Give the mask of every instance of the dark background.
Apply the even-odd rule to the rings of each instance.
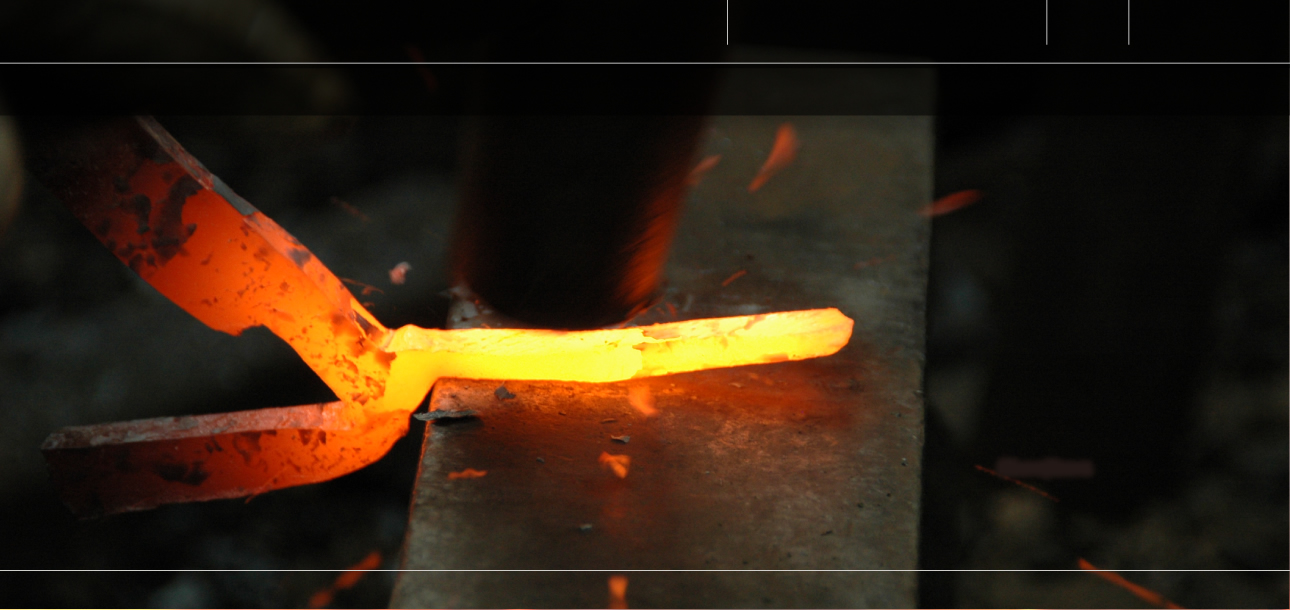
[[[1215,66],[1038,68],[945,66],[938,71],[935,193],[981,189],[981,202],[934,220],[926,370],[927,438],[921,560],[924,568],[1074,568],[1077,556],[1110,569],[1286,570],[1287,566],[1287,258],[1287,70]],[[41,471],[38,441],[58,426],[328,400],[327,391],[286,347],[265,332],[230,338],[201,327],[129,274],[48,193],[28,179],[20,210],[0,242],[0,379],[7,387],[1,567],[39,572],[0,574],[0,585],[16,606],[301,606],[335,574],[272,572],[298,568],[344,568],[376,549],[395,568],[419,446],[418,428],[377,465],[333,482],[242,500],[180,506],[79,524],[59,505]],[[334,67],[317,70],[246,71],[205,69],[163,75],[31,66],[0,73],[0,98],[22,112],[102,111],[106,100],[160,100],[160,122],[213,171],[313,249],[338,275],[381,287],[371,308],[387,325],[441,326],[460,127],[454,114],[471,106],[478,73],[446,67]],[[304,3],[235,2],[216,9],[120,2],[14,3],[0,11],[0,57],[9,61],[286,61],[679,60],[721,58],[724,13],[649,5],[515,13],[484,3],[420,14],[377,2],[335,13]],[[1286,6],[1228,2],[1221,12],[1142,2],[1134,6],[1133,46],[1123,45],[1123,6],[1050,1],[1050,45],[1043,46],[1043,7],[1035,3],[947,6],[913,3],[868,13],[830,3],[733,3],[729,33],[735,44],[945,61],[1287,61]],[[1131,606],[1142,602],[1086,573],[928,573],[920,589],[924,606]],[[1184,606],[1285,607],[1285,572],[1126,573]],[[1091,459],[1098,469],[1091,479],[1029,481],[1061,500],[1052,501],[974,469],[1004,457]],[[543,109],[605,93],[574,77],[533,85],[530,102]],[[336,599],[336,605],[383,606],[394,579],[372,574]],[[383,279],[384,270],[405,259],[414,265],[409,284],[395,288]],[[249,571],[129,573],[48,571],[152,568]]]

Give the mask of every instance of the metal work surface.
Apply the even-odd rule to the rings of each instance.
[[[617,384],[527,383],[440,380],[433,393],[430,410],[475,410],[478,417],[442,420],[428,428],[402,561],[406,570],[494,570],[486,572],[405,572],[395,587],[394,607],[605,607],[608,575],[628,575],[627,604],[636,607],[912,607],[915,603],[915,572],[822,572],[814,570],[915,569],[923,410],[921,392],[929,223],[918,212],[931,198],[931,119],[927,117],[729,117],[713,119],[704,156],[722,155],[691,192],[669,263],[666,299],[636,323],[836,306],[856,322],[851,342],[829,358],[697,372]],[[800,144],[795,159],[750,194],[749,187],[783,123],[791,123]],[[630,457],[624,478],[617,475],[601,454]],[[595,570],[588,572],[516,572],[510,570]],[[688,572],[632,572],[628,570],[697,570]]]

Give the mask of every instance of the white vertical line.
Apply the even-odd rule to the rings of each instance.
[[[1127,32],[1126,45],[1131,45],[1131,0],[1126,0],[1126,10],[1127,28]]]
[[[1045,0],[1045,45],[1049,44],[1048,24],[1049,16],[1048,0]]]
[[[726,45],[729,46],[729,0],[726,0]]]

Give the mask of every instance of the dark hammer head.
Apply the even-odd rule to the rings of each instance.
[[[454,256],[456,278],[503,315],[533,326],[583,330],[622,323],[649,308],[660,296],[665,260],[675,229],[706,114],[711,112],[719,61],[724,53],[725,16],[718,5],[673,10],[660,4],[630,3],[556,8],[541,4],[524,13],[513,13],[486,46],[490,61],[700,62],[682,66],[599,65],[595,66],[490,66],[478,73],[468,107],[474,115],[465,132],[463,188],[455,235]],[[515,110],[531,104],[534,115],[520,117]]]
[[[464,185],[456,232],[455,267],[457,278],[503,314],[531,325],[580,330],[622,323],[653,305],[660,293],[667,254],[676,225],[703,118],[698,116],[517,117],[505,116],[476,118],[468,134]]]

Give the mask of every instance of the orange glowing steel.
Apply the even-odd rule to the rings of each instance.
[[[391,366],[382,376],[384,394],[367,400],[70,428],[52,434],[42,447],[65,502],[81,517],[144,509],[167,503],[251,496],[272,490],[324,481],[352,472],[380,459],[407,430],[409,417],[439,377],[596,382],[617,381],[713,368],[804,359],[834,354],[848,342],[853,322],[834,308],[666,323],[645,327],[576,332],[506,329],[434,330],[408,326],[387,334],[381,347],[336,353],[338,366],[346,367],[357,351],[360,365],[384,356]],[[322,369],[323,380],[350,382],[347,376]],[[359,349],[366,345],[354,339],[349,345]],[[347,386],[336,384],[338,395]]]
[[[585,382],[607,382],[707,369],[819,357],[834,354],[848,342],[853,322],[834,308],[665,323],[651,326],[576,332],[527,329],[466,329],[446,331],[406,326],[390,334],[383,348],[398,355],[393,361],[383,400],[367,405],[368,410],[415,408],[438,377],[487,379],[554,380]]]
[[[1162,608],[1173,609],[1182,609],[1183,607],[1169,600],[1160,594],[1125,579],[1117,573],[1097,568],[1082,558],[1078,558],[1078,565],[1083,570],[1090,571],[1096,575],[1126,590],[1146,602]]]
[[[357,302],[340,281],[298,241],[258,210],[244,215],[213,189],[174,170],[177,162],[161,163],[145,160],[129,181],[132,191],[154,201],[169,202],[177,191],[193,190],[183,201],[154,206],[149,226],[183,226],[187,235],[175,248],[169,260],[150,262],[131,258],[131,268],[180,307],[214,329],[235,335],[249,327],[263,325],[287,342],[346,403],[364,404],[380,398],[393,356],[377,348],[387,330]],[[138,231],[126,223],[116,223],[114,232]],[[129,243],[125,238],[113,243]]]
[[[154,120],[138,118],[129,137],[143,138],[138,148],[157,151],[113,169],[114,175],[75,182],[73,212],[113,253],[164,295],[211,328],[235,335],[252,326],[264,326],[288,343],[336,394],[340,402],[184,418],[169,418],[69,429],[53,434],[42,447],[68,502],[82,514],[138,510],[163,503],[256,495],[265,491],[327,480],[361,468],[381,457],[407,430],[409,417],[440,377],[507,380],[617,381],[707,369],[822,357],[834,354],[848,343],[854,322],[834,308],[673,322],[651,326],[575,332],[526,329],[468,329],[447,331],[406,326],[393,332],[385,328],[308,249],[267,217],[245,202],[191,157]],[[791,160],[797,137],[785,123],[766,168],[777,168]],[[106,484],[87,483],[86,472],[100,473]],[[639,395],[633,401],[642,412],[653,408]],[[611,467],[625,477],[627,458]]]
[[[627,609],[626,593],[628,584],[628,577],[621,575],[615,575],[608,578],[609,600],[607,607],[611,609]]]
[[[338,402],[197,416],[174,417],[65,428],[50,435],[42,446],[64,503],[81,517],[152,508],[159,504],[252,496],[271,490],[319,482],[345,475],[380,459],[407,430],[407,416],[399,413],[371,414]]]
[[[619,478],[626,478],[630,465],[630,456],[626,455],[613,455],[603,451],[599,458],[599,462],[603,468],[612,472]]]
[[[458,472],[450,472],[448,476],[449,480],[468,479],[480,478],[487,475],[487,471],[482,471],[469,468],[463,470]]]
[[[748,190],[751,194],[758,190],[774,175],[790,164],[795,158],[800,145],[796,132],[791,123],[786,122],[779,126],[774,144],[768,158],[750,184]]]

